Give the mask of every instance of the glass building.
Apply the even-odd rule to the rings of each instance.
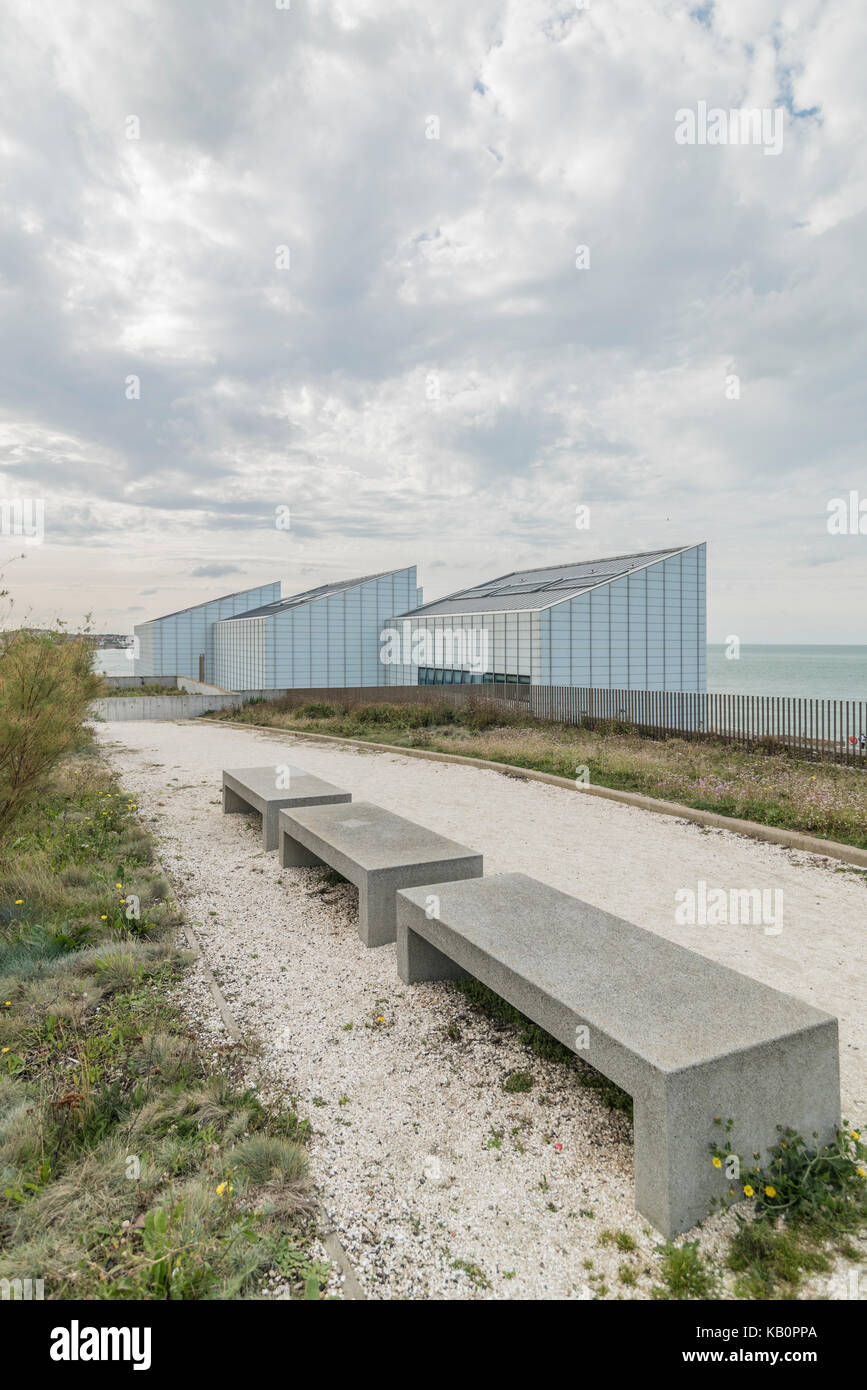
[[[278,581],[214,599],[138,625],[133,629],[137,640],[134,667],[135,675],[182,676],[215,684],[213,662],[213,627],[219,620],[279,598],[281,587]]]
[[[697,544],[514,572],[423,605],[414,566],[327,584],[284,598],[278,582],[219,598],[137,626],[136,674],[189,676],[231,690],[504,683],[704,693],[706,689],[706,545]]]
[[[481,684],[493,682],[602,688],[704,692],[706,688],[706,545],[699,544],[515,572],[398,614],[390,625],[385,684]]]
[[[231,690],[281,688],[377,686],[385,683],[379,659],[380,633],[395,611],[419,604],[423,593],[417,586],[415,565],[359,578],[334,582],[282,599],[280,581],[220,598],[135,626],[138,648],[135,674],[187,676]]]
[[[228,689],[348,687],[375,686],[387,684],[379,658],[380,634],[393,614],[409,605],[416,606],[422,596],[416,580],[416,566],[328,584],[285,598],[281,598],[215,623],[213,640],[215,683]]]

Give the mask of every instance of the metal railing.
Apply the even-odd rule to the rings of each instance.
[[[295,705],[313,702],[355,704],[383,702],[462,703],[468,699],[494,700],[513,706],[521,703],[537,718],[566,723],[616,721],[638,732],[694,738],[720,738],[748,749],[788,751],[802,757],[846,762],[867,767],[867,702],[798,697],[587,688],[571,686],[518,685],[511,683],[487,683],[474,685],[424,685],[339,688],[330,687],[288,691],[285,696]]]

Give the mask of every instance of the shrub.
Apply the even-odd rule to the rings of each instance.
[[[300,717],[312,719],[321,719],[334,717],[336,713],[335,709],[332,705],[322,702],[313,701],[299,706],[294,712]]]
[[[402,709],[388,704],[380,703],[359,706],[354,713],[355,719],[362,724],[386,724],[402,722]]]
[[[457,711],[457,720],[473,732],[480,732],[491,728],[527,724],[531,717],[525,705],[517,704],[514,708],[489,697],[472,695],[465,700]]]
[[[92,670],[92,649],[85,640],[69,640],[61,633],[38,634],[20,630],[0,634],[0,832],[7,830],[10,823],[43,790],[57,761],[80,744],[90,701],[100,692],[101,680]]]

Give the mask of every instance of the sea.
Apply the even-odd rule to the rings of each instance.
[[[741,644],[738,658],[728,658],[725,644],[707,644],[707,688],[709,692],[772,696],[784,696],[866,702],[867,698],[867,645],[825,645]]]
[[[742,644],[738,659],[727,659],[725,644],[709,644],[707,651],[707,685],[710,692],[778,696],[807,697],[856,701],[867,701],[867,645],[780,645]],[[132,675],[135,668],[123,649],[100,648],[97,653],[97,668],[105,675]]]
[[[127,658],[126,651],[132,649],[123,649],[110,647],[96,649],[94,661],[94,667],[100,674],[108,676],[130,676],[135,674],[135,668],[133,660]]]

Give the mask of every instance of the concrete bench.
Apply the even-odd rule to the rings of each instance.
[[[324,805],[279,812],[280,862],[283,867],[327,864],[359,887],[359,935],[366,946],[376,947],[396,940],[396,890],[426,881],[479,877],[484,869],[481,854],[369,802],[356,802],[350,807]]]
[[[431,883],[397,893],[397,959],[400,978],[407,983],[474,976],[631,1095],[634,1105],[635,1205],[644,1217],[669,1239],[705,1218],[712,1200],[741,1187],[713,1165],[710,1146],[713,1141],[750,1165],[779,1141],[778,1124],[830,1141],[841,1118],[837,1019],[650,932],[516,872],[463,883]],[[713,1119],[735,1121],[728,1140]]]
[[[271,766],[224,770],[222,774],[222,813],[239,813],[253,810],[261,814],[263,845],[266,851],[276,849],[278,844],[278,815],[281,808],[330,803],[346,803],[351,801],[351,794],[294,766],[275,764]]]

